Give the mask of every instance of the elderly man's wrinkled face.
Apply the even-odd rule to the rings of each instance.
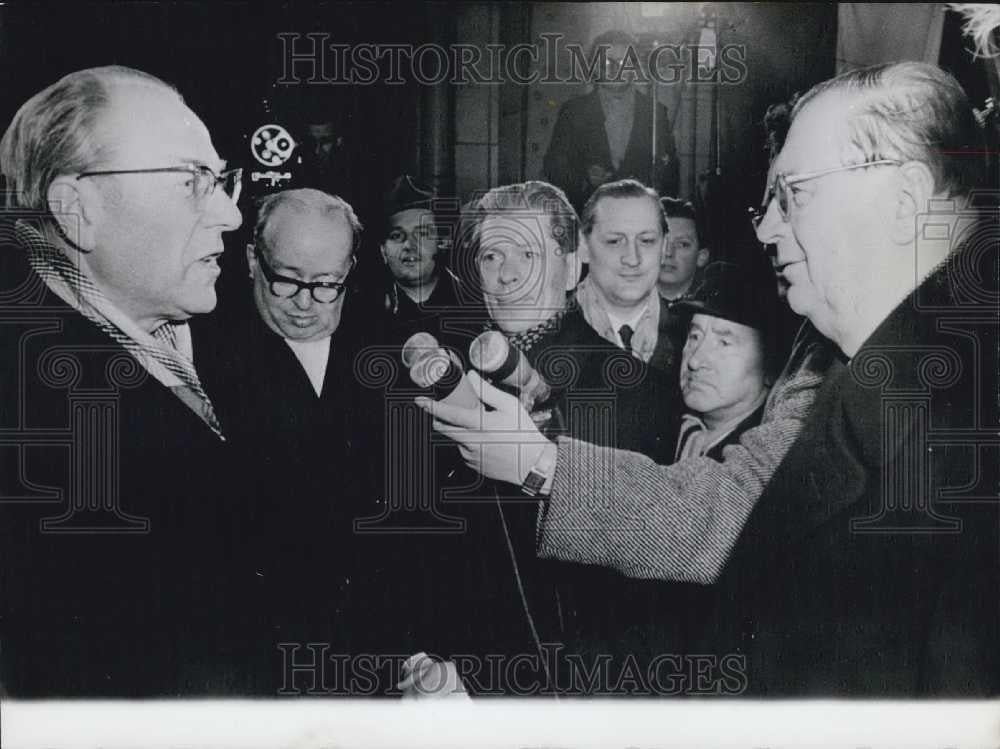
[[[508,334],[526,330],[548,319],[565,307],[566,291],[571,265],[553,235],[551,217],[542,210],[521,212],[497,213],[484,218],[480,227],[478,263],[486,306],[499,328]]]
[[[706,265],[709,258],[708,250],[700,246],[700,242],[695,221],[688,217],[667,217],[668,231],[665,249],[659,272],[659,282],[661,293],[668,298],[675,298],[687,292],[698,269]]]
[[[218,260],[224,249],[222,233],[239,228],[242,218],[235,204],[221,187],[199,200],[194,194],[192,176],[182,173],[165,172],[106,176],[80,182],[81,189],[98,191],[98,208],[91,213],[94,249],[81,260],[100,289],[120,308],[147,330],[166,319],[180,320],[211,311],[216,305],[215,283],[220,273]],[[155,85],[124,83],[113,86],[110,104],[97,121],[94,138],[110,147],[107,160],[87,167],[91,170],[143,169],[187,165],[207,165],[218,173],[224,166],[212,144],[208,131],[195,114],[170,91]]]
[[[886,252],[898,252],[888,234],[896,208],[896,192],[890,185],[899,174],[896,168],[879,166],[837,172],[789,186],[787,222],[781,216],[776,200],[771,199],[756,233],[760,242],[776,245],[778,266],[788,284],[787,299],[794,312],[807,316],[818,330],[836,342],[844,341],[867,297],[880,294],[881,273],[879,269]],[[828,92],[809,102],[796,117],[771,172],[789,177],[865,161],[849,144],[845,114],[850,111],[850,100],[839,92]]]
[[[696,313],[692,318],[687,339],[682,352],[680,383],[686,408],[699,413],[710,427],[724,423],[747,412],[765,389],[765,361],[763,344],[760,333],[756,329],[723,318]]]
[[[664,236],[659,207],[653,198],[652,197],[602,198],[595,207],[593,228],[587,239],[582,260],[589,263],[589,276],[609,304],[617,310],[629,310],[646,304],[657,282],[664,243]]]
[[[430,282],[435,276],[437,271],[438,237],[433,213],[426,209],[408,209],[390,216],[386,237],[381,247],[382,256],[395,280],[404,286],[417,286]]]
[[[248,248],[248,261],[254,285],[254,299],[262,318],[271,330],[284,338],[302,342],[318,340],[332,335],[339,325],[345,297],[343,293],[333,302],[317,301],[308,289],[300,288],[290,297],[274,293],[274,275],[303,282],[343,282],[353,266],[353,233],[348,220],[342,211],[323,213],[315,211],[301,211],[279,206],[271,216],[264,233],[266,247]]]

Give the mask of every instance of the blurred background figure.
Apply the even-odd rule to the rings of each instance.
[[[544,174],[548,181],[564,190],[576,210],[580,211],[593,190],[604,183],[630,177],[650,185],[661,194],[677,195],[679,166],[668,110],[657,103],[657,154],[655,174],[652,167],[652,100],[635,89],[636,74],[630,69],[633,60],[639,60],[637,40],[627,32],[615,30],[603,33],[594,40],[591,55],[602,61],[591,93],[569,100],[561,107],[544,162]]]
[[[664,197],[661,201],[668,229],[663,257],[659,272],[658,289],[661,296],[668,301],[674,301],[683,297],[697,286],[699,271],[706,266],[710,258],[710,251],[703,243],[704,236],[696,210],[690,202]]]

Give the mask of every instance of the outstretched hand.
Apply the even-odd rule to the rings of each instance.
[[[466,375],[481,401],[481,408],[468,408],[417,397],[416,403],[432,415],[434,429],[454,440],[458,445],[462,457],[471,468],[485,477],[517,485],[521,485],[549,442],[541,433],[518,398],[502,391],[485,381],[473,370]]]

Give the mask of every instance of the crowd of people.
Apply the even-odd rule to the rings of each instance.
[[[986,182],[977,153],[979,126],[958,82],[929,63],[900,63],[856,71],[819,84],[796,102],[771,165],[755,230],[760,243],[776,247],[775,269],[766,255],[713,263],[694,207],[676,198],[676,160],[671,143],[653,186],[627,175],[634,140],[598,138],[609,165],[572,175],[565,186],[537,180],[492,188],[460,209],[403,174],[388,189],[381,215],[360,217],[344,198],[312,187],[279,191],[254,205],[244,298],[227,315],[215,310],[223,235],[241,226],[240,170],[227,168],[204,125],[175,89],[147,73],[116,66],[72,72],[23,104],[0,143],[0,166],[13,199],[4,223],[0,419],[4,426],[0,519],[0,688],[13,697],[264,695],[543,695],[968,696],[1000,693],[1000,505],[997,501],[997,291],[977,264],[995,262],[994,217],[969,200]],[[586,104],[595,120],[633,121],[649,103],[632,92],[599,92]],[[368,295],[351,286],[366,232],[386,268],[386,286]],[[928,217],[963,227],[936,239],[919,230]],[[556,126],[568,132],[589,117],[582,103]],[[564,172],[580,144],[546,160]]]

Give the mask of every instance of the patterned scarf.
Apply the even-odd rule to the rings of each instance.
[[[39,231],[23,221],[18,221],[15,230],[18,241],[25,248],[29,262],[34,270],[54,293],[89,320],[120,345],[151,375],[167,387],[206,423],[220,439],[225,440],[211,402],[203,388],[192,361],[178,350],[178,339],[191,340],[187,323],[165,322],[150,334],[142,330],[129,319],[60,251],[51,245]]]
[[[576,299],[587,323],[604,339],[620,347],[615,328],[601,299],[599,293],[593,285],[592,279],[589,275],[577,286]],[[631,340],[631,354],[644,362],[649,362],[657,346],[660,311],[660,304],[655,289],[650,295],[646,309],[635,326]]]
[[[529,329],[515,334],[504,334],[510,343],[518,348],[522,353],[527,354],[542,339],[559,330],[566,315],[578,308],[575,299],[570,296],[564,308],[548,319]],[[486,325],[487,329],[497,329],[495,323],[491,322]]]

